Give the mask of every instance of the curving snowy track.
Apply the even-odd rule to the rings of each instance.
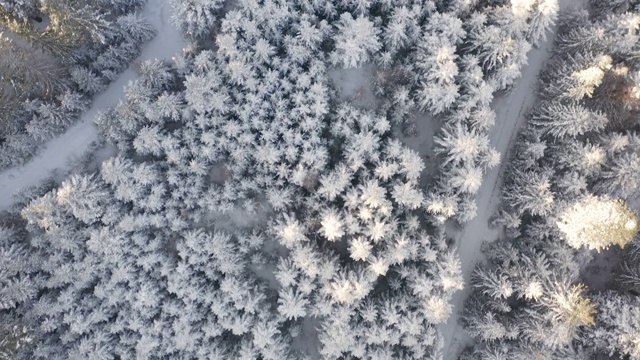
[[[480,248],[483,242],[496,240],[500,235],[500,229],[493,229],[488,226],[490,217],[496,212],[500,202],[502,179],[501,175],[504,170],[504,160],[502,165],[488,171],[476,197],[478,209],[478,215],[461,230],[449,229],[449,235],[455,239],[462,267],[462,271],[465,281],[465,289],[454,294],[452,301],[453,307],[453,313],[448,322],[440,327],[444,340],[444,360],[456,359],[460,352],[468,345],[472,345],[472,341],[459,323],[459,313],[463,308],[464,302],[470,293],[470,276],[474,267],[482,257]],[[531,50],[528,54],[528,64],[523,68],[521,76],[513,85],[513,90],[504,96],[494,99],[492,107],[496,112],[496,122],[490,135],[491,144],[500,153],[503,160],[507,159],[507,153],[521,126],[524,122],[524,112],[534,105],[536,98],[535,94],[538,81],[538,75],[546,61],[550,56],[556,29],[555,25],[545,41],[540,46]],[[572,7],[581,7],[583,0],[559,0],[560,13]]]
[[[103,93],[95,96],[89,110],[83,114],[77,123],[69,128],[65,133],[51,140],[25,165],[8,169],[0,173],[0,210],[8,209],[13,202],[13,194],[22,188],[35,185],[52,173],[68,171],[70,167],[68,163],[70,159],[81,156],[92,142],[98,137],[93,121],[99,112],[115,105],[124,97],[124,87],[138,76],[130,65],[127,70],[120,74]],[[141,54],[135,61],[143,61],[149,59],[169,59],[175,55],[180,54],[185,42],[178,30],[169,20],[171,13],[171,8],[168,0],[149,0],[140,13],[157,29],[158,33],[152,40],[143,46]]]

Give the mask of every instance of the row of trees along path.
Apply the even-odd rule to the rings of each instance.
[[[171,11],[170,3],[165,0],[149,0],[141,13],[158,31],[156,37],[143,46],[141,54],[135,62],[114,81],[109,86],[106,90],[95,97],[89,110],[83,114],[78,122],[61,135],[53,139],[44,146],[39,153],[23,166],[8,169],[0,173],[0,210],[5,210],[13,204],[13,194],[23,188],[35,185],[53,173],[64,173],[70,169],[69,160],[79,157],[85,152],[91,143],[97,139],[96,129],[93,122],[97,114],[101,111],[114,106],[124,97],[124,87],[137,77],[134,67],[136,63],[150,59],[166,60],[181,52],[185,42],[177,28],[170,23]]]
[[[514,84],[511,91],[505,95],[495,99],[492,106],[496,113],[496,121],[490,136],[491,145],[502,155],[502,165],[487,171],[482,185],[476,197],[478,212],[477,216],[465,225],[463,229],[459,230],[450,225],[448,229],[449,236],[455,239],[455,243],[458,248],[465,284],[470,284],[470,278],[472,271],[477,263],[481,258],[481,246],[483,242],[496,240],[500,236],[501,228],[489,228],[489,221],[491,217],[497,210],[500,203],[502,181],[501,177],[508,159],[508,151],[520,128],[525,119],[525,112],[535,104],[538,79],[538,75],[551,54],[554,39],[557,26],[554,26],[544,42],[529,52],[527,65],[523,67],[521,76]],[[441,330],[444,337],[444,354],[445,360],[455,359],[463,348],[472,341],[459,324],[459,314],[470,291],[468,285],[465,290],[457,292],[453,297],[453,312],[447,323],[442,325]],[[560,16],[569,9],[584,6],[584,0],[559,0]]]

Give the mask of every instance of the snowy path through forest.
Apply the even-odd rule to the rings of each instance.
[[[124,100],[124,88],[127,83],[138,76],[131,66],[114,80],[105,91],[95,96],[89,110],[83,114],[79,120],[64,133],[48,142],[28,163],[22,166],[8,169],[0,173],[0,210],[4,210],[10,207],[13,202],[13,194],[22,188],[35,185],[55,171],[69,171],[69,160],[82,155],[88,147],[97,137],[94,119],[99,112],[116,105],[120,99]],[[143,45],[141,55],[134,61],[143,61],[149,59],[169,59],[176,54],[180,54],[185,42],[178,30],[169,20],[171,13],[171,8],[168,0],[149,0],[140,13],[158,30],[157,34],[149,43]]]
[[[454,294],[452,301],[453,307],[453,312],[447,323],[442,325],[440,329],[444,338],[444,360],[455,359],[465,346],[470,345],[472,340],[458,323],[459,319],[459,313],[463,308],[464,302],[470,293],[470,276],[474,267],[482,257],[480,248],[484,241],[493,241],[499,237],[501,230],[488,227],[490,217],[495,213],[500,202],[502,180],[507,154],[524,120],[524,113],[535,104],[536,97],[535,93],[538,80],[538,75],[546,61],[550,56],[556,29],[555,25],[543,43],[537,48],[532,49],[528,54],[528,64],[524,66],[521,76],[513,85],[512,91],[503,96],[495,98],[492,107],[496,113],[496,122],[490,134],[491,145],[502,155],[502,162],[500,166],[488,171],[476,197],[478,215],[461,230],[448,229],[449,236],[453,237],[458,250],[465,282],[465,289]],[[582,0],[559,0],[560,13],[572,7],[577,7],[581,5]]]

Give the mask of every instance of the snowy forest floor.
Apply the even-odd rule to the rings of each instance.
[[[501,235],[501,228],[489,228],[489,220],[499,208],[501,196],[502,175],[509,157],[508,152],[521,126],[524,122],[526,112],[535,104],[538,80],[538,76],[544,65],[551,55],[556,30],[558,26],[554,26],[544,42],[529,52],[527,65],[523,67],[521,76],[513,85],[511,91],[494,99],[492,107],[496,113],[496,121],[490,135],[491,144],[501,155],[502,162],[500,166],[488,171],[476,197],[478,215],[461,229],[457,229],[453,226],[448,226],[448,235],[454,239],[458,250],[465,282],[465,289],[454,294],[452,301],[453,313],[449,318],[447,323],[442,325],[440,329],[444,338],[444,360],[451,360],[456,359],[460,353],[467,345],[471,345],[471,339],[466,333],[459,322],[464,303],[471,291],[470,284],[470,276],[476,264],[482,260],[481,247],[483,242],[497,240]],[[561,14],[572,8],[584,6],[585,0],[559,0]]]
[[[106,90],[94,98],[89,110],[82,115],[79,121],[60,136],[50,141],[26,164],[22,166],[8,169],[0,173],[0,210],[7,210],[13,203],[13,194],[23,188],[35,185],[53,174],[65,173],[71,169],[70,161],[83,155],[93,141],[97,140],[97,135],[94,120],[98,113],[116,105],[120,99],[124,99],[124,87],[138,76],[134,70],[137,64],[148,59],[156,59],[161,60],[168,59],[181,52],[185,42],[178,30],[169,20],[171,13],[170,3],[165,0],[149,0],[141,13],[156,29],[158,33],[155,38],[143,46],[141,54]]]

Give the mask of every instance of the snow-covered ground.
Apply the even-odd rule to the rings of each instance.
[[[328,76],[330,80],[336,88],[338,97],[342,101],[350,102],[355,107],[370,109],[376,108],[376,103],[377,99],[373,91],[374,86],[373,81],[378,67],[374,64],[368,64],[358,68],[348,69],[336,68],[328,70]]]
[[[502,165],[488,171],[476,198],[478,209],[478,215],[461,230],[455,230],[451,227],[449,233],[455,240],[459,254],[466,286],[464,290],[455,293],[452,300],[453,306],[453,313],[448,322],[440,327],[444,340],[444,360],[456,359],[464,347],[471,344],[471,340],[459,323],[459,313],[463,308],[464,302],[470,292],[470,276],[474,267],[482,257],[480,249],[483,242],[496,240],[500,235],[500,229],[493,229],[489,227],[489,219],[496,211],[500,201],[502,178],[505,162],[503,161]],[[528,55],[528,64],[523,68],[521,76],[514,84],[512,91],[505,95],[494,100],[492,107],[496,112],[496,122],[490,134],[491,143],[501,155],[504,161],[507,157],[507,153],[520,128],[524,121],[524,113],[534,105],[536,99],[535,92],[538,81],[538,75],[546,61],[550,57],[556,28],[555,26],[545,41],[537,48],[532,49]],[[559,0],[561,13],[572,7],[581,6],[583,0]]]
[[[124,99],[124,87],[130,81],[135,79],[137,75],[131,66],[127,70],[120,74],[118,78],[110,84],[107,90],[95,97],[90,109],[82,115],[78,122],[63,134],[47,143],[38,154],[26,164],[19,167],[8,169],[0,173],[0,210],[6,210],[13,202],[12,195],[22,188],[34,185],[54,172],[64,172],[70,169],[68,160],[81,156],[87,148],[98,136],[93,122],[98,112],[116,105],[120,99]],[[168,0],[149,0],[141,12],[158,31],[156,37],[142,47],[142,52],[136,61],[143,61],[147,59],[168,59],[181,52],[185,42],[179,32],[169,20],[171,13],[171,8]]]

